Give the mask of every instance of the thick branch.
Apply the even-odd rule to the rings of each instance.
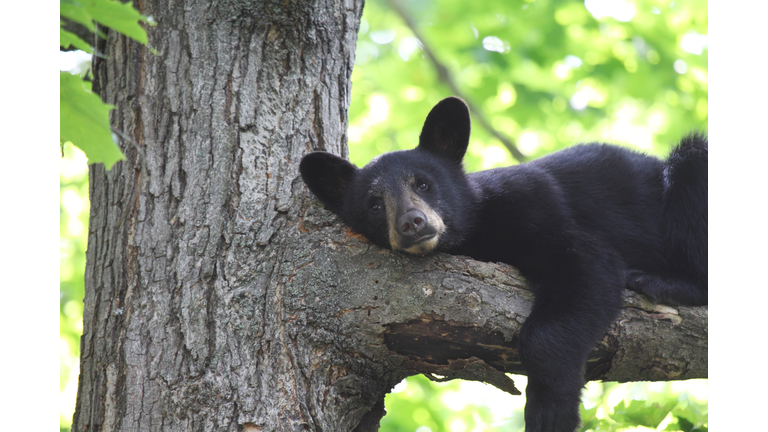
[[[362,329],[357,334],[369,343],[360,345],[360,350],[374,358],[380,350],[383,357],[397,358],[399,368],[406,374],[420,373],[488,382],[514,394],[503,373],[525,374],[517,353],[517,335],[530,310],[534,295],[517,270],[509,265],[479,262],[466,257],[436,254],[425,257],[415,257],[379,249],[348,229],[335,224],[320,223],[313,217],[305,217],[304,224],[307,228],[326,226],[308,233],[310,245],[321,246],[314,251],[316,260],[335,262],[323,266],[322,279],[336,279],[354,289],[354,296],[333,300],[342,302],[334,306],[321,299],[322,308],[339,308],[341,327]],[[654,304],[634,292],[625,291],[625,305],[619,317],[593,351],[587,365],[586,379],[616,381],[673,380],[707,377],[707,307],[672,307]],[[328,212],[317,209],[315,215],[324,219]],[[322,283],[319,274],[315,283]]]

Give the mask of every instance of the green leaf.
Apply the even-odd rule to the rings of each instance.
[[[707,431],[706,423],[708,418],[707,405],[687,397],[684,397],[685,401],[681,403],[673,410],[673,414],[676,418],[680,430],[687,432],[696,432]]]
[[[60,0],[60,15],[78,23],[90,30],[94,32],[94,24],[91,16],[85,9],[81,3],[70,0]]]
[[[697,425],[689,421],[685,417],[678,416],[677,419],[679,427],[679,430],[686,432],[707,432],[708,428],[704,426]]]
[[[627,406],[623,401],[614,408],[614,413],[612,418],[618,422],[624,422],[628,425],[640,425],[655,428],[660,424],[676,404],[676,401],[672,400],[664,404],[658,403],[647,403],[646,401],[632,400]]]
[[[82,150],[87,156],[89,163],[104,163],[106,169],[110,169],[114,163],[125,158],[120,150],[113,141],[109,121],[109,111],[114,108],[112,105],[104,104],[99,97],[91,92],[89,83],[84,82],[79,76],[70,74],[66,72],[60,72],[60,143],[71,142]]]
[[[70,45],[85,52],[92,53],[92,48],[90,44],[79,37],[73,33],[60,28],[60,46],[67,49]]]
[[[596,430],[600,422],[596,416],[598,405],[588,410],[584,408],[584,404],[580,404],[579,409],[582,422],[581,426],[579,430],[581,431],[590,430]]]
[[[93,21],[95,21],[146,45],[148,41],[146,32],[138,22],[142,21],[151,23],[149,18],[144,16],[134,9],[131,3],[124,3],[114,0],[84,0],[80,1],[66,0],[60,0],[60,14],[65,17],[81,24],[92,31],[96,31]]]
[[[123,3],[113,0],[86,0],[81,3],[94,20],[123,34],[143,44],[147,44],[148,40],[145,30],[139,25],[139,21],[149,21],[142,15],[129,3]]]

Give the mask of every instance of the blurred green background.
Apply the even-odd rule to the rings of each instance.
[[[389,0],[367,0],[358,39],[349,117],[349,158],[360,166],[382,152],[415,147],[425,115],[440,99],[456,93],[474,106],[472,135],[465,163],[469,172],[517,163],[504,143],[476,121],[482,115],[498,134],[516,144],[524,157],[535,158],[580,142],[601,141],[626,145],[663,157],[685,132],[708,129],[707,2],[703,0],[588,0],[584,1],[504,0],[473,2],[454,0],[402,0],[402,11],[412,21],[423,40],[419,41]],[[382,421],[381,431],[462,432],[522,430],[523,396],[510,396],[489,385],[458,380],[436,385],[421,376],[411,377],[396,387],[386,400],[387,414]],[[86,159],[79,150],[66,144],[61,164],[61,270],[60,346],[61,430],[69,430],[76,395],[82,322],[83,279],[89,210]],[[584,393],[583,430],[654,430],[707,431],[707,379],[666,383],[589,383]],[[448,73],[441,78],[425,51],[431,51]],[[519,388],[524,389],[525,377],[514,376]],[[454,82],[454,91],[445,76]]]

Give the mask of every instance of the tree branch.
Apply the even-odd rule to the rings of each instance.
[[[340,300],[321,300],[323,310],[337,308],[341,328],[356,328],[361,343],[357,347],[374,361],[391,364],[405,375],[422,373],[433,379],[437,374],[448,379],[459,378],[488,382],[512,394],[518,394],[504,373],[525,374],[517,352],[517,335],[531,308],[533,293],[517,270],[509,265],[479,262],[466,257],[437,254],[415,257],[378,248],[349,229],[337,225],[338,221],[326,212],[310,208],[304,219],[308,245],[313,245],[317,268],[301,278],[319,286],[329,280],[337,280]],[[672,307],[651,303],[646,297],[625,290],[625,304],[619,317],[589,356],[586,373],[587,380],[628,381],[691,379],[707,377],[707,307]]]
[[[397,0],[389,0],[391,7],[403,20],[415,36],[421,43],[424,52],[437,71],[439,77],[451,90],[454,95],[461,98],[468,104],[473,115],[473,119],[479,122],[483,127],[503,144],[511,154],[513,158],[519,162],[523,162],[527,159],[510,139],[503,135],[492,126],[484,114],[484,111],[471,100],[464,92],[460,90],[453,76],[446,66],[441,63],[437,58],[426,39],[421,34],[413,20]]]

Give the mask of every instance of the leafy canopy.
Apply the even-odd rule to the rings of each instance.
[[[501,135],[511,138],[527,158],[535,158],[574,144],[598,140],[628,145],[662,156],[687,132],[706,129],[708,120],[707,27],[707,0],[585,0],[506,0],[475,2],[456,0],[428,0],[398,1],[411,17],[424,40],[419,40],[391,6],[392,0],[368,0],[365,6],[358,39],[350,108],[349,144],[351,161],[361,165],[384,151],[415,147],[424,117],[435,103],[453,93],[426,56],[424,46],[430,48],[452,76],[463,97],[474,104]],[[465,162],[471,171],[516,163],[504,146],[477,122],[477,112],[473,112],[472,138]]]

